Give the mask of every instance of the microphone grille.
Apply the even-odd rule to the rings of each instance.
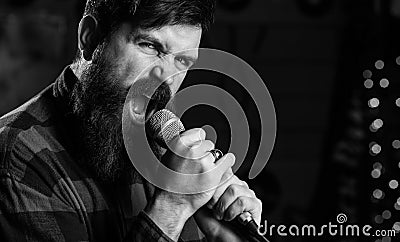
[[[157,142],[164,145],[169,142],[182,132],[185,130],[184,126],[180,120],[175,114],[170,111],[166,109],[162,109],[153,114],[149,121],[149,125],[150,131],[153,135]]]

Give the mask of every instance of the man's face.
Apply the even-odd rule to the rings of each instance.
[[[129,24],[124,24],[111,40],[109,47],[106,51],[107,58],[115,61],[115,73],[120,81],[121,86],[125,88],[130,88],[138,76],[141,79],[149,79],[157,81],[161,83],[165,81],[170,88],[173,94],[177,91],[185,76],[186,72],[176,75],[179,72],[184,71],[191,67],[198,58],[198,54],[197,50],[192,50],[199,47],[202,29],[192,26],[184,26],[180,25],[174,26],[166,26],[158,30],[132,30]],[[140,75],[143,70],[144,72]]]
[[[103,43],[98,47],[93,56],[93,61],[85,67],[80,81],[73,94],[74,111],[82,121],[82,134],[85,145],[84,156],[89,165],[102,180],[116,180],[128,167],[132,167],[126,154],[122,136],[122,111],[126,96],[131,87],[139,95],[148,95],[147,91],[156,85],[161,85],[154,94],[153,99],[154,105],[165,105],[177,91],[185,78],[186,70],[192,66],[198,57],[198,53],[195,49],[199,47],[202,30],[194,26],[185,26],[181,25],[167,26],[154,30],[133,29],[130,24],[124,24]]]

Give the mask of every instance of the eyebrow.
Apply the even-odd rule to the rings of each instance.
[[[168,50],[165,45],[163,45],[159,39],[152,36],[148,34],[144,33],[134,33],[134,32],[130,34],[132,36],[135,43],[139,41],[139,40],[143,40],[147,41],[152,42],[152,44],[156,46],[162,53],[166,54],[170,54]],[[174,56],[176,57],[185,58],[193,63],[193,65],[198,61],[198,57],[194,57],[190,55],[180,54]],[[177,52],[180,53],[182,52]]]
[[[156,46],[157,48],[162,49],[160,50],[164,53],[166,53],[168,52],[166,46],[163,45],[160,40],[154,37],[147,34],[141,33],[132,33],[130,34],[134,37],[134,41],[135,43],[139,41],[139,40],[143,40],[147,41],[152,42],[152,44]]]

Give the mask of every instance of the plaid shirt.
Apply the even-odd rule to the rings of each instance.
[[[75,127],[67,117],[70,109],[66,98],[77,79],[68,66],[55,82],[25,104],[0,119],[0,241],[15,241],[157,241],[171,241],[142,210],[146,204],[147,185],[137,173],[126,182],[116,185],[108,185],[96,180],[90,171],[76,162],[76,142],[71,134]],[[180,241],[200,241],[204,237],[198,229],[192,218],[186,224],[181,236]]]

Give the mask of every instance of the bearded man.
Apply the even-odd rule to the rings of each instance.
[[[214,0],[141,0],[88,0],[83,17],[78,28],[78,55],[71,65],[67,66],[55,82],[25,104],[0,119],[0,236],[3,241],[209,241],[245,241],[228,222],[245,211],[250,212],[256,221],[260,223],[262,206],[260,201],[245,183],[231,173],[235,158],[233,154],[227,154],[217,161],[209,151],[214,149],[214,143],[205,139],[205,132],[201,129],[194,129],[181,133],[170,145],[186,154],[185,158],[170,153],[162,157],[164,164],[181,173],[190,166],[190,173],[202,173],[220,165],[222,172],[208,182],[222,184],[216,188],[199,194],[183,195],[156,188],[143,179],[134,168],[125,150],[122,132],[122,112],[126,96],[131,87],[137,93],[145,94],[149,85],[160,83],[149,104],[149,109],[162,109],[175,94],[184,80],[186,72],[197,60],[198,52],[192,50],[199,47],[202,34],[213,21]]]

